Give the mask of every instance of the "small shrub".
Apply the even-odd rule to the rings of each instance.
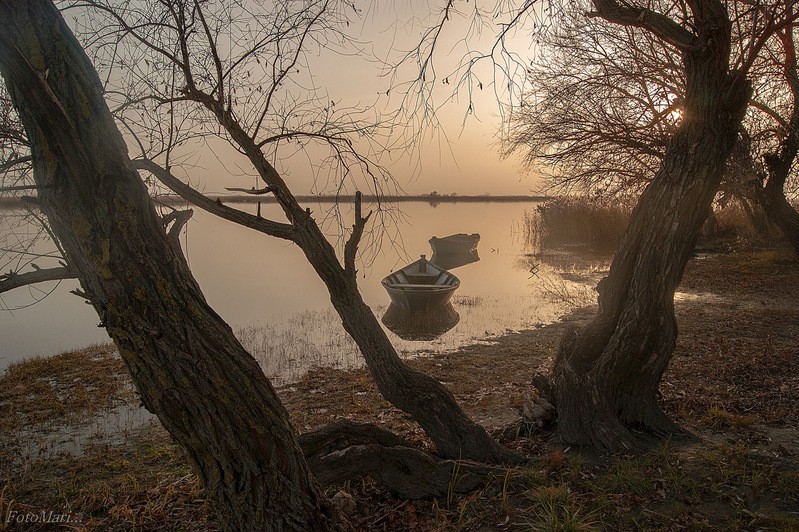
[[[740,239],[746,241],[757,241],[760,237],[752,222],[752,216],[760,216],[764,228],[767,232],[768,225],[765,216],[762,212],[751,211],[749,215],[741,202],[731,202],[722,208],[715,209],[715,224],[713,228],[712,234],[705,234],[706,237],[715,238],[719,238]]]

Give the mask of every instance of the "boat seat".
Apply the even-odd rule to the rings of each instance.
[[[388,287],[395,289],[402,289],[406,288],[411,289],[422,289],[435,290],[448,287],[444,285],[418,284],[412,284],[398,283],[396,284],[389,284]]]

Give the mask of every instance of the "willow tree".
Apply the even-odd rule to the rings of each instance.
[[[782,97],[773,98],[774,104],[761,108],[776,123],[776,127],[772,127],[767,130],[771,133],[766,140],[768,148],[761,161],[752,161],[751,166],[757,169],[754,185],[760,203],[770,219],[778,226],[799,254],[799,214],[786,198],[786,189],[792,181],[794,192],[797,186],[797,175],[799,171],[796,162],[799,151],[799,68],[797,64],[797,48],[794,25],[787,25],[776,32],[776,43],[772,43],[771,52],[765,61],[780,74],[779,82],[769,84],[766,88]],[[799,7],[793,4],[788,8],[791,13],[798,11]]]
[[[329,524],[322,493],[312,478],[285,411],[254,359],[238,343],[228,325],[207,305],[181,253],[169,241],[142,182],[128,158],[126,146],[105,103],[100,79],[52,2],[41,0],[22,2],[2,0],[0,10],[4,24],[0,32],[0,71],[30,142],[38,206],[47,219],[85,293],[114,340],[146,405],[187,452],[201,479],[225,517],[224,524],[231,529],[326,529]]]
[[[566,443],[608,451],[646,448],[652,437],[684,433],[665,414],[658,402],[658,386],[674,351],[677,333],[673,298],[725,170],[725,164],[735,144],[752,91],[749,74],[771,37],[795,23],[794,0],[749,1],[687,0],[677,2],[596,0],[580,4],[587,16],[639,32],[673,50],[678,58],[675,66],[684,82],[681,116],[646,187],[641,194],[607,277],[598,286],[600,308],[590,324],[563,337],[551,374],[537,384],[555,402],[558,412],[557,436]],[[487,86],[514,97],[525,91],[516,74],[525,79],[530,63],[508,49],[509,38],[523,19],[533,17],[539,29],[551,29],[566,2],[552,2],[539,9],[533,0],[514,3],[497,2],[493,17],[455,0],[449,0],[437,30],[426,33],[415,54],[422,71],[417,81],[421,95],[437,77],[432,60],[440,35],[461,4],[484,20],[499,20],[499,36],[488,53],[469,52],[456,71],[444,78],[471,94]],[[475,65],[485,59],[494,66],[484,84]],[[733,34],[743,28],[747,33],[737,40]],[[666,110],[670,102],[660,102],[660,108]],[[540,32],[532,35],[539,42]],[[420,106],[426,113],[431,106]]]
[[[674,311],[674,295],[725,170],[725,163],[734,146],[752,92],[748,74],[759,53],[777,30],[793,23],[794,14],[782,1],[769,6],[769,17],[754,17],[750,39],[734,56],[731,17],[726,5],[718,0],[689,0],[682,4],[631,5],[610,0],[594,0],[591,16],[602,18],[611,23],[645,30],[679,51],[685,82],[682,119],[667,147],[660,166],[632,213],[630,224],[606,278],[598,285],[599,309],[591,324],[564,337],[550,377],[551,390],[558,410],[558,437],[566,442],[609,450],[641,449],[651,435],[681,434],[681,429],[667,417],[658,401],[658,386],[675,348],[677,329]]]
[[[509,117],[504,144],[506,153],[521,154],[524,167],[546,172],[548,188],[568,193],[576,192],[595,196],[637,196],[652,179],[681,120],[685,82],[678,49],[650,33],[584,16],[584,10],[575,5],[563,12],[555,30],[542,37],[541,50],[527,76],[530,84],[524,97]],[[749,69],[754,88],[737,146],[729,158],[718,198],[722,204],[735,197],[743,206],[755,228],[766,236],[765,214],[794,242],[799,236],[789,220],[797,214],[783,197],[796,179],[789,147],[793,108],[795,48],[791,25],[777,32]],[[734,49],[744,47],[757,18],[735,15]],[[771,179],[766,175],[779,166],[781,178]]]

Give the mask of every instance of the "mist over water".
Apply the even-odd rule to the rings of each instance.
[[[596,295],[589,285],[594,281],[583,276],[563,275],[564,265],[550,266],[533,256],[524,239],[523,223],[525,210],[534,209],[534,203],[441,203],[435,206],[423,202],[399,204],[401,215],[395,225],[388,226],[381,248],[368,248],[368,237],[364,241],[363,256],[373,257],[369,264],[359,264],[358,282],[365,300],[380,319],[389,307],[389,298],[380,282],[389,273],[431,252],[428,239],[456,233],[480,233],[479,260],[451,270],[462,281],[451,303],[458,317],[454,326],[435,339],[409,340],[387,332],[399,351],[410,355],[450,350],[475,341],[553,321],[576,305],[591,302]],[[211,306],[233,327],[245,346],[257,357],[267,375],[278,383],[293,381],[311,366],[350,368],[362,364],[356,346],[343,330],[325,288],[297,246],[232,224],[195,209],[195,214],[182,241],[190,265]],[[45,291],[56,288],[43,302],[11,312],[0,310],[0,367],[34,355],[49,355],[108,339],[92,308],[68,290],[78,287],[76,281],[64,281],[59,286],[42,287]],[[4,308],[20,306],[33,297],[23,289],[3,296]],[[265,205],[261,215],[278,220],[282,219],[276,205]],[[329,205],[311,207],[317,220],[322,218]],[[330,224],[331,241],[336,242],[335,225]],[[237,205],[254,213],[255,205]],[[343,223],[351,223],[344,208]],[[584,261],[577,269],[587,268]]]

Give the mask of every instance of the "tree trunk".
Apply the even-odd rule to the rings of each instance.
[[[353,235],[345,246],[344,267],[340,262],[334,249],[311,216],[311,212],[301,207],[278,172],[269,162],[254,139],[245,132],[230,109],[223,107],[212,97],[190,88],[185,93],[208,108],[250,161],[263,180],[270,188],[294,230],[290,239],[296,243],[327,288],[333,305],[339,315],[346,330],[357,344],[382,395],[390,402],[407,413],[420,424],[444,457],[496,463],[522,462],[524,458],[510,451],[492,439],[482,427],[470,419],[462,410],[449,390],[436,380],[409,368],[400,358],[372,311],[362,299],[356,282],[355,255],[359,238],[367,219],[360,216],[360,199],[356,203],[356,217]]]
[[[793,108],[786,132],[776,153],[764,156],[767,178],[764,186],[757,185],[755,189],[757,199],[770,220],[779,228],[795,250],[799,255],[799,214],[791,205],[785,197],[784,187],[799,152],[799,78],[797,78],[795,52],[793,52],[793,61],[786,61],[791,69],[786,68],[792,75],[787,75],[793,98]],[[792,56],[786,50],[786,57]]]
[[[309,471],[285,411],[254,359],[237,342],[230,328],[206,303],[181,254],[171,247],[143,184],[127,157],[126,147],[103,100],[101,81],[51,1],[0,0],[0,69],[31,141],[38,200],[93,306],[118,347],[147,408],[154,413],[189,456],[203,484],[217,504],[223,526],[231,530],[322,530],[330,527],[325,500]]]
[[[769,218],[763,207],[761,200],[756,195],[753,199],[750,194],[745,195],[741,194],[739,200],[750,223],[758,236],[762,239],[769,239]]]
[[[707,40],[683,53],[687,84],[684,119],[666,151],[660,170],[642,195],[632,215],[629,227],[607,277],[599,284],[599,309],[596,317],[584,330],[571,332],[563,339],[551,376],[551,387],[558,412],[557,436],[564,442],[605,451],[638,450],[645,448],[649,434],[673,434],[681,431],[665,415],[657,401],[659,382],[672,356],[677,334],[673,297],[696,242],[723,173],[725,161],[733,146],[749,95],[748,81],[728,73],[730,30],[724,9],[717,2],[700,2],[706,7],[697,30]],[[636,430],[646,433],[644,438]]]
[[[785,196],[783,187],[784,179],[780,185],[779,179],[776,179],[772,176],[768,181],[765,186],[759,186],[755,189],[758,201],[768,217],[768,219],[778,227],[794,249],[799,255],[799,213],[791,205]]]

